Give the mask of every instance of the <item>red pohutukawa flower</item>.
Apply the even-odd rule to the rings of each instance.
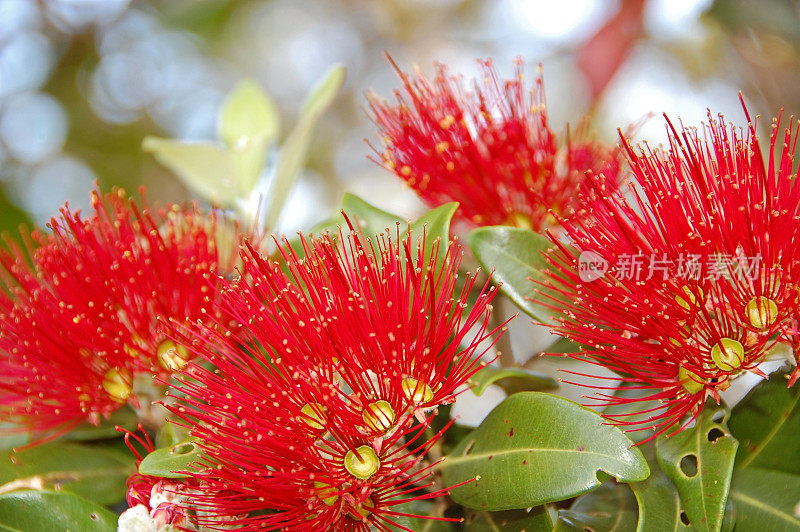
[[[577,194],[587,170],[605,176],[609,184],[616,185],[620,169],[616,150],[588,138],[582,126],[576,136],[559,139],[548,123],[541,72],[530,89],[526,87],[521,61],[517,62],[515,79],[500,81],[491,61],[481,62],[484,71],[483,82],[475,82],[472,91],[465,87],[462,78],[448,75],[445,65],[437,65],[437,74],[432,83],[420,74],[412,77],[396,68],[403,82],[403,89],[395,92],[397,103],[391,104],[374,96],[369,97],[372,118],[379,127],[385,149],[378,151],[379,162],[406,182],[425,201],[433,207],[451,201],[460,202],[459,217],[476,225],[509,225],[538,230],[553,224],[553,213],[566,216],[577,206]]]
[[[50,222],[51,232],[34,231],[23,247],[6,238],[7,249],[0,251],[0,387],[0,412],[3,418],[27,430],[67,429],[84,420],[94,423],[130,401],[138,407],[136,388],[142,383],[142,394],[153,387],[152,375],[164,377],[186,365],[188,352],[167,338],[171,320],[181,323],[204,320],[215,314],[213,279],[233,262],[231,251],[217,249],[219,218],[198,213],[194,207],[169,206],[157,211],[137,207],[121,189],[104,197],[94,191],[92,215],[85,217],[66,208]]]
[[[565,308],[556,331],[587,346],[578,356],[616,371],[629,386],[652,391],[637,400],[600,393],[606,403],[655,400],[661,403],[644,418],[612,417],[613,421],[664,431],[696,416],[708,396],[719,402],[719,393],[746,369],[761,374],[757,367],[776,341],[788,340],[797,345],[797,336],[790,326],[797,313],[799,257],[796,251],[800,213],[800,182],[791,168],[796,136],[788,129],[781,137],[778,120],[774,123],[768,160],[762,152],[753,122],[744,130],[727,127],[723,119],[714,120],[710,114],[704,137],[688,127],[679,132],[668,122],[670,141],[668,149],[635,148],[622,138],[634,176],[625,193],[608,193],[597,179],[589,178],[591,191],[586,210],[562,225],[580,256],[553,238],[557,249],[550,259],[554,266],[550,284],[553,309]]]
[[[424,434],[436,406],[452,402],[470,376],[484,364],[480,357],[493,343],[486,325],[495,289],[484,284],[474,306],[467,311],[467,296],[477,280],[471,275],[460,290],[455,288],[461,256],[454,244],[440,254],[439,243],[420,242],[410,236],[399,242],[387,233],[372,241],[356,234],[303,241],[304,259],[286,245],[279,247],[288,273],[250,248],[242,255],[246,274],[239,283],[224,290],[223,310],[242,322],[244,330],[233,343],[220,327],[209,327],[197,334],[191,348],[215,369],[192,363],[176,388],[185,398],[169,408],[186,421],[206,452],[206,463],[193,476],[205,489],[193,499],[193,506],[207,516],[199,521],[206,526],[235,526],[242,530],[385,530],[405,513],[396,506],[414,499],[433,498],[445,492],[430,479],[432,465],[422,459],[442,433],[429,437]]]

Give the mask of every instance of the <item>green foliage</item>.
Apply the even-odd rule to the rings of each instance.
[[[734,504],[736,519],[735,532],[741,532],[800,532],[800,519],[798,519],[798,506],[800,502],[800,475],[791,474],[752,467],[743,469],[737,469],[734,474],[733,482],[730,491],[730,497]]]
[[[537,392],[521,392],[508,398],[491,412],[480,426],[462,441],[440,466],[445,485],[452,485],[472,479],[478,479],[451,491],[452,499],[466,507],[484,510],[502,510],[524,508],[569,498],[587,492],[600,484],[596,473],[603,471],[625,482],[644,480],[650,472],[641,453],[619,429],[605,424],[598,414],[564,398]]]
[[[637,506],[635,497],[627,486],[610,481],[606,481],[598,488],[578,498],[568,510],[559,510],[557,522],[552,532],[565,532],[569,531],[582,532],[589,530],[596,532],[628,532],[635,529],[637,521]]]
[[[488,531],[495,532],[550,532],[553,528],[553,524],[547,508],[543,506],[539,506],[529,509],[511,510],[495,512],[489,512],[483,511],[475,512],[467,516],[464,526],[465,532],[484,532]]]
[[[546,272],[549,268],[543,254],[552,248],[552,244],[546,237],[528,230],[504,226],[493,226],[475,229],[469,236],[469,245],[477,259],[488,272],[494,270],[493,279],[495,283],[502,283],[501,290],[522,310],[541,323],[553,324],[553,312],[538,304],[534,301],[552,303],[545,294],[550,293],[534,282],[547,280]]]
[[[736,468],[753,467],[769,469],[800,475],[800,385],[787,389],[785,373],[775,373],[752,389],[748,394],[733,410],[729,425],[731,433],[739,440],[740,446],[736,460]]]
[[[224,102],[218,117],[218,132],[221,139],[229,149],[239,149],[248,144],[255,143],[267,145],[279,135],[280,119],[279,114],[273,102],[265,92],[253,80],[244,80],[230,93]]]
[[[493,366],[485,366],[473,375],[470,380],[473,384],[472,391],[475,395],[481,396],[490,385],[495,384],[502,388],[508,395],[524,391],[535,391],[558,388],[557,382],[550,376],[533,372],[524,368],[505,368]]]
[[[18,235],[18,230],[21,225],[30,223],[26,213],[22,210],[18,208],[9,201],[5,195],[2,186],[0,186],[0,234],[7,231],[12,235]]]
[[[191,469],[192,464],[201,459],[203,455],[201,448],[194,439],[188,438],[169,447],[157,449],[145,457],[139,465],[138,471],[143,474],[169,478],[184,478]]]
[[[128,476],[134,472],[132,456],[108,448],[70,443],[52,442],[16,452],[8,450],[0,461],[0,493],[24,488],[66,490],[101,504],[114,504],[125,497],[125,482]]]
[[[270,187],[266,209],[265,227],[272,228],[276,225],[284,204],[300,170],[304,164],[311,141],[314,128],[319,119],[325,111],[333,102],[344,82],[345,76],[345,67],[341,65],[334,65],[326,73],[321,80],[312,90],[306,100],[297,123],[284,142],[276,165],[275,174]]]
[[[638,522],[636,526],[636,532],[647,532],[652,530],[689,531],[690,529],[683,521],[681,515],[683,511],[681,500],[676,487],[660,468],[655,455],[655,446],[652,442],[640,447],[643,453],[647,459],[651,470],[650,476],[644,481],[630,484],[638,504]],[[688,523],[688,517],[684,515],[683,517]]]
[[[113,532],[117,530],[117,515],[101,506],[71,493],[39,490],[27,490],[0,494],[0,530],[11,532],[45,531],[50,532]]]
[[[113,412],[108,419],[103,419],[99,425],[93,425],[87,422],[82,423],[61,438],[65,440],[78,441],[92,441],[119,437],[121,434],[116,428],[117,426],[129,430],[134,430],[138,422],[138,417],[131,407],[126,406]]]
[[[698,531],[719,531],[722,526],[738,443],[730,433],[725,422],[728,415],[726,408],[708,401],[698,417],[695,427],[683,431],[668,438],[664,436],[658,438],[656,446],[656,456],[661,468],[677,489],[685,512],[691,525]]]

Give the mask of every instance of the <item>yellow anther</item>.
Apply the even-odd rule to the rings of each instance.
[[[751,324],[755,327],[761,329],[765,328],[773,324],[777,318],[778,310],[776,303],[772,300],[763,296],[759,296],[752,299],[748,302],[745,308],[745,312]]]
[[[715,343],[711,350],[711,357],[718,368],[724,371],[732,371],[738,369],[742,365],[744,358],[744,347],[739,341],[728,338],[722,338],[719,342]]]
[[[105,390],[114,401],[124,403],[132,393],[132,377],[129,371],[123,368],[117,369],[113,368],[107,371],[101,384]]]
[[[367,426],[375,431],[384,432],[388,431],[393,426],[395,419],[395,413],[389,402],[383,400],[379,400],[368,405],[362,412],[362,417]]]
[[[368,479],[374,475],[380,467],[380,461],[376,453],[373,448],[367,445],[363,445],[354,450],[349,450],[344,457],[344,467],[351,475],[359,479],[364,480]]]

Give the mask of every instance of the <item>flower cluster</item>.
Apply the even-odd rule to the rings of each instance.
[[[541,73],[530,90],[526,87],[521,60],[517,64],[515,79],[501,81],[491,62],[486,60],[482,65],[484,74],[482,83],[475,82],[472,93],[465,87],[461,78],[448,75],[445,65],[438,65],[435,79],[431,82],[418,73],[414,78],[396,68],[403,82],[403,90],[396,91],[397,105],[392,104],[370,95],[370,112],[383,137],[384,150],[378,152],[379,162],[402,179],[433,207],[453,200],[460,203],[458,214],[461,219],[476,225],[509,225],[538,230],[553,224],[554,216],[570,215],[580,205],[575,201],[587,170],[604,177],[611,187],[616,185],[620,169],[616,151],[588,138],[584,124],[573,138],[559,139],[549,125]]]
[[[425,456],[443,433],[430,427],[433,410],[454,400],[470,376],[482,366],[481,355],[493,344],[486,324],[495,290],[484,284],[473,308],[467,309],[466,296],[475,287],[476,277],[470,276],[460,289],[456,287],[461,254],[452,243],[445,252],[439,243],[408,236],[401,240],[398,228],[396,238],[386,233],[373,240],[355,232],[302,241],[302,254],[286,244],[279,246],[282,262],[269,261],[251,247],[243,251],[243,278],[223,290],[222,309],[244,325],[236,338],[211,325],[194,334],[187,330],[184,344],[198,356],[174,388],[181,400],[168,407],[189,426],[206,456],[190,477],[204,487],[192,500],[202,526],[232,525],[242,530],[387,530],[393,525],[409,531],[397,519],[410,513],[400,505],[411,500],[432,498],[446,492],[430,478],[432,464]]]
[[[236,231],[215,214],[203,215],[193,207],[168,206],[158,210],[138,206],[121,189],[107,195],[92,194],[92,212],[87,218],[66,208],[49,223],[51,232],[34,231],[24,247],[7,238],[6,249],[0,250],[0,408],[3,419],[19,424],[22,430],[45,431],[66,430],[85,420],[95,423],[127,403],[143,408],[140,413],[146,419],[156,376],[163,378],[186,365],[190,353],[168,338],[174,323],[193,323],[219,317],[215,304],[214,279],[232,268],[235,255],[221,245],[236,247]]]
[[[763,155],[754,123],[748,119],[747,130],[727,126],[722,117],[715,119],[710,115],[702,136],[692,129],[676,130],[669,121],[670,142],[667,149],[634,148],[624,137],[623,142],[634,177],[624,193],[608,193],[597,180],[590,179],[591,190],[585,211],[563,226],[578,251],[591,254],[594,264],[614,264],[617,257],[642,255],[664,257],[667,271],[662,275],[635,278],[622,275],[617,265],[592,278],[580,277],[578,256],[555,238],[550,284],[552,307],[564,310],[556,331],[586,346],[580,357],[616,371],[627,385],[646,391],[635,399],[600,394],[606,403],[657,400],[660,406],[644,412],[646,419],[614,418],[620,424],[632,424],[662,432],[695,417],[708,396],[719,402],[719,393],[746,369],[761,375],[758,367],[778,340],[798,346],[797,325],[798,278],[800,262],[795,251],[800,217],[800,182],[792,169],[797,131],[785,130],[782,135],[778,119],[773,124],[769,154]],[[681,276],[680,257],[699,257],[702,263],[720,255],[730,257],[719,276]],[[737,270],[754,257],[760,259],[756,275],[736,275]]]

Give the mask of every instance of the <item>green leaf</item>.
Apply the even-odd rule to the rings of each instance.
[[[603,471],[625,482],[644,480],[650,472],[641,453],[619,429],[605,424],[598,414],[562,397],[536,392],[523,392],[508,397],[490,413],[480,426],[463,440],[440,465],[445,485],[454,485],[480,476],[477,480],[451,490],[451,498],[466,507],[485,510],[503,510],[535,506],[572,497],[587,492],[600,484],[596,473]]]
[[[417,238],[421,238],[424,230],[425,235],[424,264],[428,264],[433,253],[435,243],[440,241],[437,258],[437,272],[442,267],[447,250],[449,246],[450,238],[449,230],[452,217],[459,206],[457,202],[452,202],[440,206],[426,213],[411,224],[402,236],[403,239],[409,232],[413,235],[417,235]]]
[[[582,532],[589,530],[596,532],[628,532],[635,529],[637,521],[637,509],[636,500],[630,489],[626,486],[608,480],[596,489],[578,498],[568,510],[559,510],[557,520],[553,532],[575,531]]]
[[[282,146],[278,159],[274,178],[270,188],[266,210],[266,227],[275,228],[286,199],[305,161],[315,125],[323,113],[333,102],[340,90],[345,78],[345,67],[341,65],[335,65],[329,69],[309,95],[305,103],[298,122],[288,136]]]
[[[649,421],[658,407],[664,406],[656,401],[629,401],[618,404],[607,405],[603,410],[603,415],[610,419],[617,421],[624,421],[628,423]],[[653,389],[639,389],[640,384],[622,382],[614,394],[614,398],[625,399],[639,399],[653,394]],[[649,438],[656,433],[652,428],[644,430],[629,430],[626,434],[637,443]]]
[[[542,253],[546,252],[552,248],[552,243],[544,236],[528,230],[504,226],[491,226],[475,229],[470,235],[468,241],[470,247],[478,260],[487,271],[494,271],[493,280],[497,283],[502,283],[501,290],[522,310],[541,323],[553,324],[553,311],[533,302],[537,300],[553,303],[541,293],[545,290],[533,281],[547,281],[546,272],[549,266]]]
[[[128,476],[134,472],[132,456],[101,447],[68,443],[54,442],[15,452],[7,451],[0,463],[0,493],[18,489],[32,488],[39,489],[64,489],[101,504],[113,504],[125,497],[125,482]]]
[[[538,506],[529,510],[511,510],[496,512],[475,512],[467,517],[464,526],[464,532],[550,532],[554,526],[546,507]]]
[[[229,149],[240,149],[247,145],[255,143],[261,145],[262,152],[267,144],[277,136],[279,131],[279,114],[273,102],[257,83],[251,80],[244,80],[238,84],[225,100],[219,114],[218,121],[218,131],[221,139]]]
[[[342,200],[341,209],[351,218],[351,222],[356,223],[352,218],[354,215],[366,237],[384,233],[388,227],[392,231],[397,223],[405,224],[400,217],[382,210],[369,203],[357,196],[346,192]],[[336,221],[331,225],[335,226],[344,221],[341,217],[337,217]]]
[[[188,143],[149,136],[144,139],[142,146],[144,151],[152,153],[159,162],[174,172],[186,186],[214,204],[226,207],[235,205],[236,200],[243,195],[243,188],[239,174],[240,168],[231,153],[216,145],[207,143]]]
[[[190,471],[190,466],[198,460],[202,458],[202,449],[193,438],[188,438],[170,447],[157,449],[145,457],[140,464],[138,469],[139,473],[155,476],[170,478],[183,478],[189,475],[185,472]]]
[[[716,531],[721,529],[738,443],[724,423],[728,413],[726,409],[709,401],[698,418],[695,427],[684,430],[668,438],[664,436],[658,438],[656,444],[656,455],[661,468],[677,488],[686,514],[691,525],[698,531]]]
[[[492,366],[485,366],[471,377],[470,381],[474,383],[472,390],[475,395],[481,396],[490,385],[497,384],[509,395],[524,391],[533,391],[557,388],[558,384],[552,377],[522,368],[504,368]]]
[[[173,446],[188,438],[188,429],[168,420],[158,431],[156,434],[155,445],[157,449]]]
[[[2,186],[0,186],[0,233],[7,231],[14,236],[18,236],[19,227],[23,224],[30,224],[30,220],[25,212],[17,207],[7,199]]]
[[[138,417],[131,407],[126,406],[113,412],[107,420],[103,419],[99,425],[93,425],[87,422],[83,423],[63,436],[61,440],[76,441],[90,441],[120,437],[121,433],[116,430],[116,425],[128,430],[134,430],[138,422]]]
[[[657,462],[655,454],[655,446],[652,442],[640,448],[650,464],[651,474],[645,481],[630,484],[638,504],[638,524],[636,528],[637,532],[647,532],[653,530],[660,530],[678,532],[687,532],[691,529],[682,521],[681,514],[683,510],[678,492],[674,484],[663,472]],[[689,517],[683,516],[687,521]]]
[[[800,507],[800,476],[781,472],[751,467],[744,469],[736,469],[730,491],[730,497],[733,501],[736,514],[735,532],[800,532],[800,520],[797,512]]]
[[[764,380],[751,390],[739,404],[733,409],[729,423],[730,431],[741,443],[736,460],[736,468],[756,467],[781,471],[800,475],[800,385],[787,389],[785,373],[773,373],[768,380]]]
[[[399,516],[387,516],[400,525],[418,532],[453,532],[455,527],[453,522],[436,519],[428,519],[419,517]],[[422,516],[433,516],[436,511],[436,506],[429,500],[413,500],[393,507],[393,511]],[[401,532],[404,530],[396,526],[388,526],[391,531]]]
[[[0,531],[21,532],[45,531],[50,532],[113,532],[117,530],[117,515],[105,508],[71,493],[33,490],[0,494]]]

